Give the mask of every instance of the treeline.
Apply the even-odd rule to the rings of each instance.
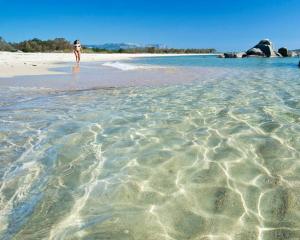
[[[68,52],[72,51],[73,45],[72,43],[63,38],[57,38],[53,40],[41,40],[36,38],[29,40],[24,41],[17,43],[7,43],[4,39],[0,37],[0,51],[11,51],[34,52]],[[88,48],[83,45],[83,51],[87,53],[180,53],[214,53],[217,51],[213,48],[203,49],[187,49],[165,48],[159,48],[151,47],[139,48],[125,49],[111,50],[96,48]]]
[[[12,51],[33,52],[68,52],[72,50],[72,44],[68,41],[63,38],[57,38],[53,40],[41,40],[36,38],[29,40],[24,41],[17,43],[7,43],[4,39],[0,37],[0,51]]]
[[[16,49],[15,49],[1,37],[0,38],[0,51],[16,51]]]
[[[24,52],[68,52],[73,49],[71,43],[63,38],[57,38],[53,40],[46,40],[46,41],[35,38],[34,39],[20,42],[21,43],[10,43],[14,49]]]
[[[217,51],[216,50],[212,48],[204,49],[186,49],[166,48],[155,48],[153,47],[137,48],[126,49],[110,50],[98,48],[85,48],[84,46],[84,52],[97,53],[159,53],[157,54],[170,53],[183,54],[183,53],[187,54],[198,53],[214,53]]]

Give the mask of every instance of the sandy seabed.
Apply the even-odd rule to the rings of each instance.
[[[58,90],[81,90],[97,88],[110,87],[147,86],[183,83],[188,83],[200,78],[208,79],[207,75],[213,75],[224,74],[224,69],[206,68],[201,68],[193,69],[181,67],[166,67],[150,65],[141,65],[126,63],[126,61],[135,58],[170,56],[184,56],[187,54],[89,54],[82,54],[82,60],[80,64],[74,63],[74,56],[70,53],[20,53],[0,52],[0,87],[17,87],[48,88]]]
[[[300,133],[300,87],[299,83],[300,73],[293,59],[264,59],[222,60],[211,57],[213,64],[193,66],[188,58],[179,59],[184,67],[170,67],[151,60],[153,65],[143,65],[141,60],[127,61],[116,58],[102,61],[85,60],[78,66],[72,62],[72,54],[69,61],[54,62],[53,67],[46,71],[54,73],[39,76],[26,75],[21,71],[18,77],[0,77],[0,239],[81,239],[150,240],[300,240],[300,178]],[[39,62],[31,63],[38,73]],[[17,60],[11,59],[12,65],[17,69]],[[45,65],[52,63],[49,59]]]
[[[66,65],[74,62],[74,53],[20,53],[4,52],[0,52],[0,78],[4,78],[8,77],[30,75],[37,75],[62,74],[62,72],[53,70],[53,68]],[[81,62],[84,63],[89,62],[110,61],[127,60],[132,58],[145,57],[172,56],[176,56],[185,55],[187,54],[87,54],[83,53],[81,57]]]

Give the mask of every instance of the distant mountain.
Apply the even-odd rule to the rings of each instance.
[[[167,45],[161,44],[147,44],[143,46],[148,48],[153,47],[159,49],[164,49],[168,48]]]
[[[96,48],[110,50],[128,49],[130,49],[138,48],[140,46],[135,44],[119,43],[106,43],[104,44],[99,44],[89,45],[85,45],[86,47],[91,48]]]
[[[153,48],[163,49],[168,47],[166,45],[158,44],[149,44],[143,45],[139,44],[127,43],[106,43],[104,44],[96,44],[84,45],[88,48],[96,48],[108,50],[117,50],[124,49],[124,50],[131,49],[144,48],[148,48],[155,47]]]

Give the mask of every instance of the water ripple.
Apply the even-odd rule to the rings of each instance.
[[[117,88],[70,92],[54,92],[23,89],[0,89],[6,99],[0,106],[0,178],[0,239],[148,239],[243,240],[258,239],[263,240],[300,239],[300,133],[299,117],[300,115],[298,73],[282,68],[275,70],[269,69],[265,72],[240,69],[228,71],[221,76],[212,74],[209,81],[154,87]]]

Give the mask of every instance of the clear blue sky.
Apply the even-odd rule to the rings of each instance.
[[[170,47],[180,47],[184,48],[191,47],[214,47],[220,50],[244,50],[250,48],[259,40],[263,38],[271,38],[277,47],[286,46],[291,49],[300,47],[300,0],[185,0],[149,0],[145,1],[129,0],[109,0],[105,1],[99,0],[72,1],[68,0],[0,0],[1,11],[0,18],[0,35],[8,41],[18,41],[36,37],[43,39],[62,37],[72,40],[79,38],[83,44],[93,44],[110,42],[157,43],[165,44]]]

